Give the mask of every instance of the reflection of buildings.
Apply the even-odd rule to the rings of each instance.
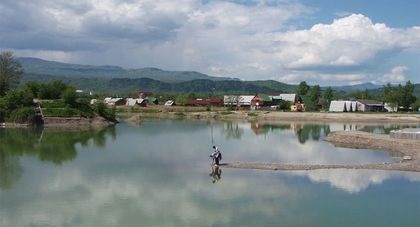
[[[243,129],[239,127],[239,123],[237,122],[228,121],[224,126],[224,133],[227,139],[228,138],[239,139],[241,138],[244,131]]]
[[[350,124],[336,123],[332,123],[328,125],[330,126],[330,131],[356,131],[360,130],[363,126],[362,126],[358,124]]]

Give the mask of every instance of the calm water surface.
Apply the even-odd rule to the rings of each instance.
[[[264,162],[326,164],[337,163],[377,163],[399,161],[382,151],[337,148],[323,141],[327,133],[336,130],[360,130],[366,126],[344,124],[316,125],[312,124],[278,123],[196,122],[163,120],[145,122],[140,125],[121,124],[104,130],[69,131],[26,129],[0,129],[0,226],[420,226],[420,173],[355,170],[326,170],[289,172],[277,171],[226,169],[211,169],[209,157],[213,143],[219,146],[223,153],[223,162]],[[387,126],[377,126],[379,131]]]

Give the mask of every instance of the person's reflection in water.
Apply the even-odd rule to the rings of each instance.
[[[209,175],[210,175],[212,179],[212,183],[216,183],[217,182],[221,179],[221,175],[222,171],[220,167],[218,166],[213,166],[212,164],[211,168],[212,168],[211,172],[212,171]]]

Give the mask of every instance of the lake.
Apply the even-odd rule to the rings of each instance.
[[[420,226],[420,173],[342,169],[307,171],[289,171],[247,170],[210,167],[211,145],[218,145],[223,154],[223,162],[266,162],[296,164],[355,164],[393,162],[400,160],[383,151],[337,148],[323,140],[328,133],[337,130],[363,130],[378,133],[386,133],[390,127],[397,129],[399,125],[324,124],[240,122],[223,121],[209,122],[202,121],[148,120],[136,126],[124,123],[101,130],[13,129],[0,129],[0,226],[236,226]]]

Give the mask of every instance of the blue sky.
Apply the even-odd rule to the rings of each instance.
[[[314,23],[328,23],[343,13],[359,13],[367,16],[372,20],[376,22],[384,23],[391,27],[403,27],[420,26],[420,17],[418,16],[420,12],[420,0],[404,0],[400,1],[390,0],[343,0],[339,1],[323,0],[303,0],[302,3],[317,10],[315,14],[315,18]]]
[[[168,70],[193,70],[215,76],[226,76],[249,80],[272,79],[287,83],[298,83],[304,80],[310,84],[331,85],[344,85],[370,82],[378,84],[391,83],[404,83],[409,80],[420,84],[420,68],[418,61],[420,54],[420,0],[393,1],[389,0],[354,0],[350,1],[304,0],[238,0],[232,1],[198,0],[180,0],[176,1],[162,0],[85,0],[77,1],[55,0],[2,0],[0,4],[0,50],[11,50],[18,56],[34,57],[72,63],[100,65],[118,65],[127,68],[156,67]]]

